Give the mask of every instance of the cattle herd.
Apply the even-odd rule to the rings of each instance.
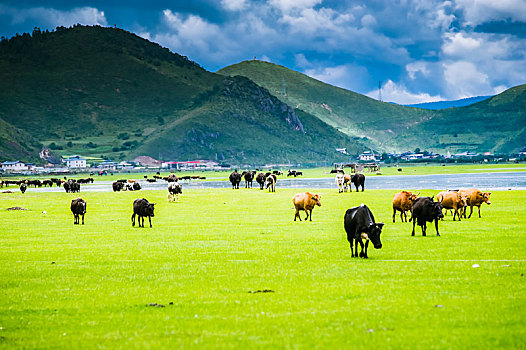
[[[479,218],[481,217],[480,208],[483,203],[491,204],[489,198],[492,192],[483,192],[477,189],[457,189],[439,192],[434,201],[434,197],[419,197],[419,193],[413,193],[405,190],[395,194],[392,203],[393,212],[392,216],[393,224],[396,220],[396,214],[400,211],[400,221],[407,222],[407,212],[411,213],[409,220],[413,222],[411,235],[415,236],[415,224],[421,227],[422,235],[426,237],[427,223],[434,222],[437,236],[440,236],[438,222],[444,218],[443,210],[451,210],[453,217],[453,221],[465,218],[469,206],[470,210],[469,219],[473,213],[473,207],[477,207]],[[370,240],[376,249],[380,249],[382,245],[380,237],[384,223],[376,223],[372,211],[364,204],[346,210],[344,217],[344,227],[350,247],[352,257],[368,258],[367,249]],[[254,178],[260,186],[260,190],[267,189],[271,192],[275,192],[278,176],[284,174],[280,171],[268,172],[244,171],[240,173],[236,169],[228,176],[233,189],[239,189],[239,185],[244,178],[246,188],[251,188]],[[8,180],[0,181],[0,187],[13,184],[18,186],[23,194],[29,186],[39,187],[46,186],[63,186],[64,190],[69,193],[80,192],[80,184],[93,183],[93,178],[77,179],[62,179],[12,181]],[[312,221],[312,210],[317,206],[321,206],[321,195],[308,192],[296,194],[292,199],[295,208],[294,221],[301,221],[300,210],[306,213],[305,221]],[[363,174],[348,175],[341,171],[336,171],[335,181],[339,193],[352,192],[351,184],[355,185],[356,191],[364,191],[365,178]],[[135,218],[137,216],[138,227],[144,227],[144,220],[147,216],[151,229],[152,225],[151,219],[154,215],[155,203],[150,203],[144,198],[138,198],[133,203],[132,226],[135,226]],[[174,202],[182,192],[182,185],[178,180],[204,179],[204,177],[195,176],[179,177],[173,174],[165,177],[155,175],[152,179],[144,179],[150,182],[161,180],[168,182],[168,202]],[[71,211],[74,216],[74,224],[80,224],[80,217],[84,225],[84,216],[86,212],[86,201],[81,198],[77,198],[71,201]],[[113,181],[112,188],[114,192],[125,190],[136,191],[142,188],[136,180],[123,180]],[[303,173],[289,169],[288,176],[299,176]],[[358,244],[362,249],[358,255]]]

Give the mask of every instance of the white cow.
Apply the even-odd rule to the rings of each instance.
[[[339,193],[341,193],[343,192],[344,180],[344,175],[340,173],[338,173],[335,177],[335,182],[338,187]]]

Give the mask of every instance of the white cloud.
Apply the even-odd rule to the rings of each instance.
[[[444,40],[444,43],[442,47],[442,51],[447,55],[454,56],[458,56],[471,55],[473,51],[481,47],[481,40],[472,37],[468,37],[465,33],[460,32],[458,33],[451,33],[447,34]]]
[[[221,4],[223,7],[224,8],[230,11],[240,11],[244,9],[246,5],[246,0],[221,0]]]
[[[490,21],[496,21],[510,19],[514,21],[526,22],[526,1],[522,0],[454,0],[458,8],[464,11],[464,15],[465,25],[476,25]]]
[[[297,54],[293,57],[295,57],[295,63],[298,67],[305,68],[309,66],[310,64],[306,58],[304,54],[300,53],[301,54]]]
[[[288,13],[293,10],[300,10],[313,7],[321,3],[323,0],[270,0],[269,3],[272,6],[279,9],[284,13]]]
[[[487,74],[479,71],[473,63],[464,61],[456,61],[449,63],[444,63],[444,75],[449,91],[459,98],[463,98],[490,93],[495,90],[491,86]]]
[[[53,27],[60,26],[64,26],[68,27],[75,24],[92,25],[98,25],[107,26],[108,24],[104,12],[92,7],[74,8],[68,11],[62,11],[52,8],[38,7],[23,9],[19,9],[3,6],[0,8],[1,12],[11,16],[13,24],[18,24],[26,22],[28,20],[35,20],[39,22]]]
[[[422,61],[417,61],[419,62],[413,62],[406,65],[406,70],[410,79],[415,79],[416,77],[416,73],[420,73],[424,76],[429,76],[430,72],[428,68],[428,64],[426,62]]]
[[[427,93],[410,93],[404,85],[399,85],[392,81],[393,80],[389,80],[382,86],[381,90],[382,100],[399,104],[413,104],[434,101],[438,101],[445,100],[440,96],[432,96]],[[378,89],[368,92],[366,95],[377,100],[379,95]]]
[[[375,17],[369,14],[367,14],[361,18],[361,22],[362,26],[367,27],[373,27],[377,22]]]

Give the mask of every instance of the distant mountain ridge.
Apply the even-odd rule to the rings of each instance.
[[[457,153],[465,151],[510,153],[526,145],[525,129],[526,125],[526,84],[509,89],[498,95],[468,106],[441,110],[431,110],[397,105],[378,101],[356,93],[332,86],[281,66],[266,62],[253,60],[238,63],[221,69],[217,72],[230,76],[245,76],[266,88],[282,101],[304,110],[351,137],[357,139],[365,139],[371,148],[382,151],[405,151],[417,148],[443,153]]]
[[[474,104],[487,99],[494,96],[478,96],[456,100],[446,101],[439,101],[422,103],[414,104],[407,104],[403,106],[433,110],[437,110],[455,107],[462,107]]]

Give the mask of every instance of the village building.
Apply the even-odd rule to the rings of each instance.
[[[18,160],[16,161],[6,161],[2,163],[1,162],[1,166],[2,170],[7,171],[26,171],[30,169],[31,165],[32,164],[27,164]]]
[[[86,168],[87,166],[87,160],[81,156],[75,155],[76,156],[71,156],[63,161],[66,163],[67,168]]]

